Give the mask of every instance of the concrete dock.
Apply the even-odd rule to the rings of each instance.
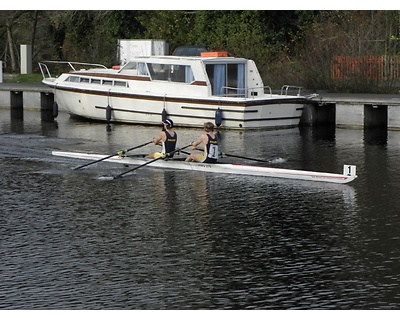
[[[0,107],[9,107],[11,112],[11,117],[15,119],[23,119],[23,113],[24,109],[33,109],[40,110],[41,119],[45,121],[53,121],[56,116],[56,113],[54,109],[54,95],[52,89],[42,84],[30,84],[8,83],[0,83]]]
[[[53,90],[46,86],[41,84],[31,84],[9,83],[0,83],[0,107],[11,107],[11,98],[13,94],[21,94],[24,109],[25,108],[30,108],[35,109],[40,108],[41,104],[40,100],[41,96],[40,93],[49,94],[53,94]]]
[[[301,121],[302,125],[320,125],[326,123],[334,124],[337,127],[366,128],[367,127],[385,127],[389,130],[400,130],[400,95],[394,94],[352,94],[330,93],[322,93],[309,98],[306,103]]]
[[[326,124],[333,125],[337,127],[361,128],[375,127],[386,128],[389,130],[400,130],[400,94],[352,94],[330,93],[320,93],[309,96],[305,105],[300,124],[306,126],[318,126]],[[53,90],[44,85],[39,84],[0,83],[0,107],[9,107],[17,111],[17,115],[21,113],[23,108],[32,109],[38,109],[48,114],[53,110],[54,98]]]

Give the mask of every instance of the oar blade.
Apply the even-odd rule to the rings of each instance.
[[[109,181],[114,180],[114,177],[112,176],[101,176],[97,178],[98,180]]]
[[[287,160],[283,158],[279,157],[275,158],[269,159],[269,163],[276,164],[278,164],[286,162]]]

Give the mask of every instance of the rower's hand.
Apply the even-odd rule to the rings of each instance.
[[[120,157],[125,157],[127,152],[127,150],[122,150],[120,151],[116,154]]]

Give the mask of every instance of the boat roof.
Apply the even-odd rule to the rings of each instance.
[[[228,57],[209,57],[187,56],[174,56],[170,55],[172,56],[137,56],[130,59],[130,61],[154,62],[163,61],[171,61],[169,62],[177,61],[181,62],[186,61],[190,62],[191,61],[197,61],[220,62],[229,61],[242,62],[247,61],[249,60],[244,58]]]

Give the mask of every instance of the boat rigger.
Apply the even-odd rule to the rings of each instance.
[[[79,159],[92,160],[97,160],[107,158],[103,161],[131,165],[142,166],[148,163],[148,167],[160,168],[163,169],[184,170],[217,173],[258,176],[267,177],[289,179],[313,181],[342,184],[346,184],[357,178],[356,171],[356,166],[352,165],[344,165],[342,174],[296,170],[239,164],[233,164],[219,163],[215,164],[191,162],[187,162],[175,160],[170,160],[166,161],[162,160],[150,163],[151,160],[147,160],[130,157],[122,157],[118,156],[106,157],[108,155],[57,151],[52,151],[52,155],[57,156]]]

